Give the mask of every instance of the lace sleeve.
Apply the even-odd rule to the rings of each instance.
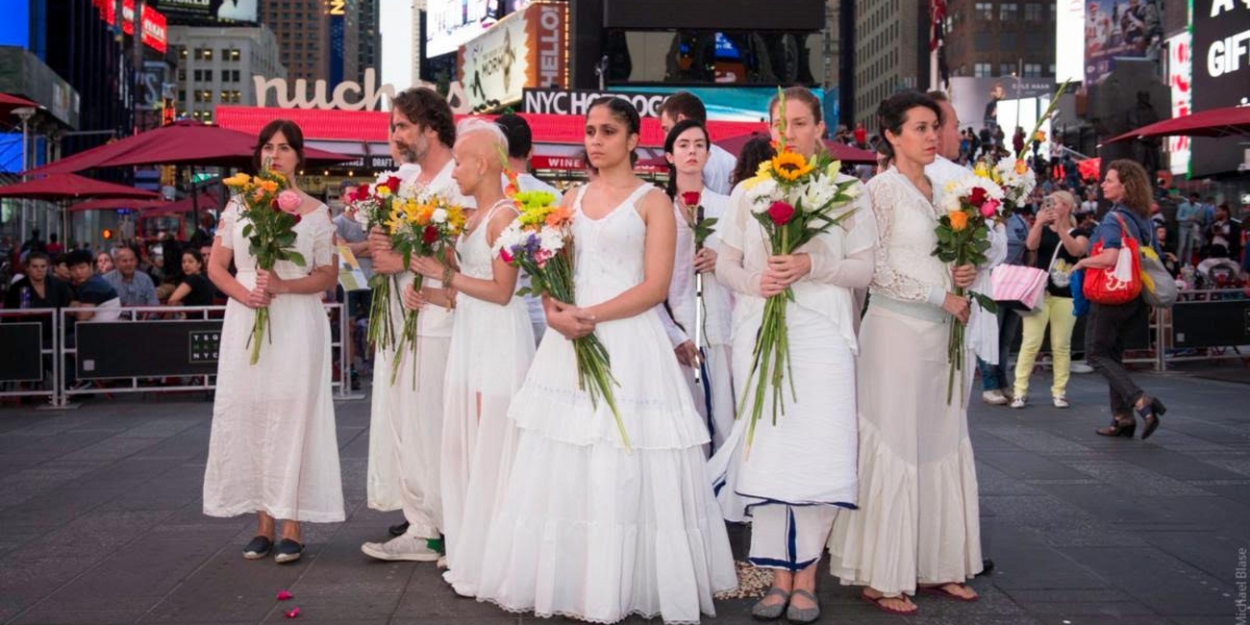
[[[891,246],[895,220],[899,206],[906,201],[893,181],[881,177],[868,186],[877,228],[877,242],[874,255],[874,271],[871,285],[872,291],[898,300],[929,303],[939,307],[945,298],[945,287],[929,284],[914,276],[891,256]]]

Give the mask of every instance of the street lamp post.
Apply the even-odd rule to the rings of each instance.
[[[19,107],[10,112],[21,120],[22,134],[21,167],[23,182],[28,178],[25,173],[29,168],[29,130],[28,123],[30,118],[34,116],[37,111],[34,107]],[[27,199],[22,197],[19,224],[19,241],[26,237],[28,213]]]

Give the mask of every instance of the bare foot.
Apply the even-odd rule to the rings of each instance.
[[[970,601],[977,599],[978,595],[969,585],[952,582],[950,583],[942,584],[922,585],[922,588],[933,589],[959,599]]]
[[[882,593],[870,588],[866,588],[863,592],[864,597],[876,603],[878,606],[887,611],[906,614],[915,614],[918,610],[917,606],[905,595],[900,595],[896,597],[887,597]]]

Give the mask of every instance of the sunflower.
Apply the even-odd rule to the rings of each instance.
[[[785,181],[794,182],[813,171],[815,167],[800,155],[792,152],[780,152],[771,159],[772,171],[780,178]]]

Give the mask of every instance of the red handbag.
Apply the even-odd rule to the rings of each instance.
[[[1086,299],[1102,305],[1121,305],[1132,301],[1140,296],[1142,285],[1140,266],[1140,244],[1129,232],[1123,219],[1118,213],[1114,213],[1121,227],[1121,246],[1116,266],[1109,268],[1086,268],[1082,289]],[[1098,256],[1105,247],[1101,240],[1094,245],[1090,257]],[[1127,262],[1130,266],[1124,267]]]

